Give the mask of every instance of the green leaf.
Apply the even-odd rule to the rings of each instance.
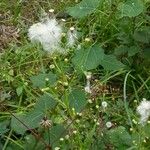
[[[57,103],[49,94],[45,94],[41,96],[35,105],[35,110],[42,111],[40,112],[46,113],[47,110],[51,110],[52,109],[56,106]]]
[[[16,117],[12,116],[11,123],[11,127],[16,133],[20,134],[24,134],[27,130],[36,128],[40,126],[40,123],[43,117],[44,117],[44,113],[43,113],[39,111],[32,111],[27,114],[14,114],[15,116]]]
[[[23,86],[19,86],[16,90],[17,95],[20,96],[22,94],[23,90]]]
[[[144,5],[142,1],[140,0],[127,0],[126,2],[122,3],[119,4],[118,9],[120,13],[121,17],[126,17],[124,16],[131,17],[135,17],[142,13],[144,9]]]
[[[49,94],[45,94],[41,96],[38,101],[35,105],[35,109],[31,111],[26,114],[15,114],[15,118],[14,115],[11,120],[11,127],[16,133],[20,134],[24,134],[27,130],[36,128],[40,126],[40,123],[43,118],[44,117],[47,110],[50,110],[55,107],[56,103],[57,102],[48,95]]]
[[[56,81],[57,78],[56,75],[51,72],[47,73],[41,73],[36,76],[33,76],[30,78],[33,84],[33,87],[43,88],[46,87],[46,83],[47,84],[51,86],[53,86]]]
[[[105,70],[118,70],[124,68],[125,65],[123,64],[119,61],[118,61],[114,55],[105,55],[103,60],[102,60],[101,64]]]
[[[143,57],[148,60],[150,61],[149,57],[150,59],[150,48],[146,48],[144,49],[143,50]]]
[[[135,31],[133,36],[136,41],[148,44],[150,43],[150,27],[149,29],[148,27],[144,29],[139,31],[140,30],[137,30]]]
[[[54,141],[55,144],[60,141],[58,140],[65,135],[65,129],[63,125],[58,124],[58,125],[52,127],[50,131],[50,137],[51,141],[49,142],[53,143]]]
[[[24,134],[26,130],[29,130],[20,122],[24,122],[26,116],[24,115],[26,114],[14,114],[15,116],[16,117],[12,116],[11,123],[11,129],[13,129],[16,133],[20,134]],[[20,121],[18,121],[19,118]]]
[[[108,133],[109,140],[114,146],[120,150],[123,150],[130,147],[128,146],[131,146],[132,144],[131,136],[130,135],[123,126],[119,126],[119,127],[109,130]]]
[[[8,131],[7,126],[9,125],[9,121],[7,120],[0,122],[0,135],[1,135],[7,132]]]
[[[76,51],[75,55],[72,60],[73,64],[78,68],[85,71],[88,70],[94,69],[100,64],[103,59],[104,55],[104,50],[100,47],[97,45],[95,45],[87,49],[81,49]]]
[[[37,142],[37,140],[34,136],[30,134],[31,135],[27,135],[25,138],[25,142],[23,146],[24,148],[24,150],[44,150],[44,146],[41,140],[38,140]]]
[[[75,108],[75,111],[78,112],[79,112],[83,109],[87,102],[86,99],[84,91],[83,93],[80,89],[76,89],[72,91],[69,95],[69,104],[71,108]]]
[[[120,47],[115,48],[114,53],[114,54],[118,56],[119,55],[123,55],[127,53],[128,49],[128,47],[123,45],[118,46]]]
[[[103,0],[82,0],[80,3],[73,7],[69,7],[67,10],[68,13],[72,16],[76,18],[82,18],[94,12],[95,10],[100,4]]]
[[[135,46],[131,46],[128,50],[128,55],[129,57],[133,56],[139,52],[140,52],[141,49],[139,47]]]
[[[133,46],[129,47],[122,45],[118,47],[115,49],[115,50],[114,54],[118,56],[121,55],[127,54],[127,52],[129,57],[133,56],[137,53],[140,52],[141,49],[137,46]]]

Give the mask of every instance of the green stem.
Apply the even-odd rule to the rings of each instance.
[[[129,71],[126,75],[125,77],[123,90],[124,104],[125,108],[128,118],[129,121],[132,128],[133,128],[132,120],[131,119],[128,107],[127,102],[126,88],[127,84],[127,80],[129,75],[131,71]]]

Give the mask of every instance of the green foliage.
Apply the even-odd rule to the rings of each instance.
[[[44,150],[45,149],[43,143],[39,140],[38,142],[33,135],[27,135],[25,138],[26,142],[25,140],[24,149],[26,150],[30,150],[28,149],[32,150],[36,150],[34,149],[39,150]]]
[[[101,64],[105,70],[118,70],[124,68],[124,65],[119,61],[118,61],[114,55],[105,55],[104,59],[102,60]]]
[[[15,117],[13,116],[11,120],[11,127],[16,133],[20,134],[24,134],[27,130],[36,128],[40,126],[40,122],[44,116],[45,115],[41,112],[37,111],[32,111],[27,114],[15,114],[14,113]]]
[[[35,105],[35,110],[39,111],[40,112],[46,113],[47,109],[48,110],[50,111],[52,108],[53,110],[56,105],[56,101],[48,94],[45,94],[41,96]]]
[[[20,2],[15,3],[2,2],[2,11],[1,15],[2,21],[2,41],[0,53],[0,93],[0,149],[7,150],[20,149],[45,150],[48,143],[54,149],[77,149],[85,150],[86,149],[92,149],[97,150],[102,149],[115,149],[119,150],[130,149],[136,149],[145,150],[150,149],[150,128],[149,123],[142,126],[136,122],[139,116],[136,113],[136,109],[143,97],[149,99],[150,89],[150,50],[149,46],[150,40],[150,20],[149,13],[150,3],[146,0],[79,0],[77,5],[75,1],[70,0],[66,1],[57,1],[55,4],[50,1],[42,1],[40,2],[33,0],[32,3]],[[41,46],[36,47],[27,40],[27,29],[29,24],[35,22],[41,8],[46,11],[50,8],[54,8],[58,14],[56,18],[60,17],[59,13],[66,19],[65,27],[62,31],[67,33],[72,25],[77,31],[77,41],[73,47],[66,47],[65,41],[67,36],[63,37],[61,45],[67,50],[67,54],[61,55],[57,54],[53,55],[49,55],[42,50]],[[16,43],[8,41],[6,45],[2,43],[7,39],[5,33],[11,36],[15,39],[13,33],[7,33],[7,25],[12,25],[16,24],[16,28],[20,28],[19,37]],[[91,72],[91,78],[89,78],[91,93],[85,93],[85,88],[87,80],[84,71]],[[126,104],[123,98],[127,97],[128,108],[125,109]],[[112,123],[112,127],[108,128],[107,124],[108,120]],[[69,13],[70,17],[66,13],[58,12],[65,9]],[[103,108],[102,101],[107,102],[107,107]],[[34,136],[33,132],[37,133],[40,137]],[[124,95],[122,92],[122,87],[124,87]],[[130,123],[128,118],[127,115],[131,118]],[[87,38],[91,40],[84,40]]]
[[[51,110],[52,109],[56,106],[56,101],[50,96],[46,94],[45,94],[41,96],[35,105],[35,106],[34,110],[31,111],[26,114],[15,114],[16,117],[13,116],[11,120],[11,128],[16,132],[19,134],[24,134],[26,130],[33,129],[40,126],[40,123],[42,119],[46,114],[46,112]],[[26,124],[27,126],[27,127],[25,126]],[[16,119],[17,118],[19,119]],[[23,123],[25,124],[22,124]]]
[[[84,92],[79,89],[76,89],[72,91],[71,92],[69,95],[69,99],[68,97],[69,101],[69,103],[70,107],[75,109],[76,112],[79,112],[83,109],[87,102]]]
[[[136,30],[134,33],[134,35],[133,35],[135,40],[138,42],[145,43],[145,44],[149,44],[150,42],[150,27],[146,27],[146,28],[140,30]]]
[[[102,4],[103,0],[91,0],[93,1],[89,0],[82,0],[80,3],[73,7],[69,7],[67,10],[68,13],[72,16],[76,18],[82,18],[94,12],[95,10],[100,4],[101,2]]]
[[[119,126],[119,127],[112,129],[109,131],[108,132],[109,140],[117,149],[122,150],[123,150],[130,147],[132,144],[131,137],[130,135],[123,126]]]
[[[17,95],[20,96],[22,94],[23,90],[23,86],[19,86],[16,90]]]
[[[55,125],[57,126],[53,126],[50,130],[49,135],[50,133],[51,144],[54,144],[54,142],[56,146],[59,141],[57,140],[60,139],[62,136],[63,138],[66,133],[65,131],[66,131],[63,125]]]
[[[133,56],[139,52],[141,51],[140,47],[136,46],[132,46],[130,47],[122,45],[120,45],[120,46],[116,48],[114,54],[118,56],[121,55],[129,54],[128,55],[129,57]]]
[[[142,0],[127,0],[124,4],[123,2],[119,4],[118,9],[120,12],[120,16],[123,17],[127,16],[128,17],[135,17],[142,13],[144,9],[144,5]]]
[[[9,121],[8,120],[0,122],[0,135],[2,135],[8,131],[7,126],[9,125]]]
[[[95,45],[91,47],[87,49],[85,49],[77,50],[75,55],[72,60],[72,61],[76,67],[80,69],[85,71],[88,70],[94,69],[100,64],[103,59],[104,55],[104,51],[100,46],[96,45]]]
[[[41,73],[35,76],[33,76],[30,78],[33,84],[33,87],[43,88],[46,87],[46,83],[47,84],[51,86],[53,86],[56,81],[56,77],[57,79],[56,75],[51,72],[47,73]]]

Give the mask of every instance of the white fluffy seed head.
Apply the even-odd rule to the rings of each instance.
[[[144,97],[140,104],[137,108],[137,112],[139,113],[140,117],[140,123],[143,125],[147,122],[150,115],[150,101],[147,101]]]
[[[70,47],[74,46],[78,38],[77,37],[77,32],[74,27],[71,27],[67,34],[67,45]]]
[[[101,105],[102,105],[103,108],[106,108],[108,104],[107,103],[106,101],[103,101]]]
[[[107,122],[106,125],[107,128],[111,128],[112,127],[112,123],[111,122]]]
[[[61,53],[65,53],[64,52],[61,47],[60,45],[61,41],[62,32],[62,28],[58,23],[55,18],[51,19],[47,18],[49,19],[46,19],[46,21],[37,23],[32,25],[28,30],[28,36],[32,43],[33,42],[41,43],[41,46],[42,44],[44,50],[50,52],[48,53],[53,53],[57,51]]]

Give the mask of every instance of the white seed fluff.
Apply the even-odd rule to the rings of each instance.
[[[67,45],[70,47],[74,46],[75,43],[77,39],[77,32],[74,27],[71,27],[67,34]]]
[[[60,47],[62,32],[62,28],[58,23],[55,18],[51,19],[47,18],[46,19],[45,21],[34,24],[28,29],[28,33],[29,39],[30,39],[32,43],[33,42],[41,43],[41,46],[42,44],[44,50],[47,51],[52,54],[53,53],[56,51],[59,51],[60,53],[64,53],[64,50]]]
[[[140,115],[140,123],[143,125],[146,123],[150,115],[150,101],[147,101],[144,97],[140,104],[137,108],[137,111]]]
[[[101,104],[103,108],[106,108],[108,104],[107,103],[106,101],[103,101]]]
[[[107,122],[106,125],[107,128],[111,128],[112,127],[112,123],[111,122]]]

